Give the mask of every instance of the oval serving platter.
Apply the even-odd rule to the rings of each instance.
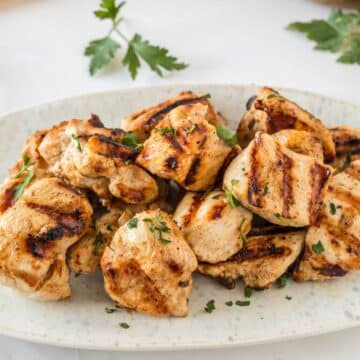
[[[341,279],[320,283],[309,283],[297,284],[290,281],[284,289],[275,288],[252,294],[250,307],[225,306],[225,301],[243,299],[243,289],[240,283],[235,290],[228,290],[205,277],[195,275],[193,290],[190,297],[188,318],[155,318],[123,310],[110,314],[105,313],[104,308],[113,306],[103,289],[103,281],[100,273],[72,279],[73,296],[69,299],[59,302],[42,303],[23,298],[11,289],[0,286],[0,333],[28,340],[62,346],[93,349],[122,350],[139,350],[186,349],[220,347],[260,343],[314,335],[360,325],[360,272],[355,272]],[[106,125],[119,127],[121,118],[134,110],[147,106],[189,89],[209,93],[216,107],[228,120],[228,126],[235,129],[244,111],[247,99],[257,91],[257,86],[219,85],[172,85],[168,86],[129,89],[80,96],[57,101],[4,115],[0,119],[0,171],[1,179],[5,178],[8,168],[16,161],[25,138],[37,129],[49,127],[62,120],[73,118],[86,118],[92,113],[98,114]],[[289,89],[278,90],[318,116],[329,126],[343,123],[359,128],[360,107],[318,95]],[[209,315],[203,308],[211,298],[215,300],[216,310]],[[131,327],[126,330],[119,326],[119,322],[127,322]]]

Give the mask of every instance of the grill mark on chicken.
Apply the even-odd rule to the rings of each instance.
[[[113,140],[103,135],[99,134],[93,135],[100,141],[99,148],[95,150],[100,155],[111,158],[119,158],[125,161],[133,159],[136,156],[137,152],[133,149],[127,146]]]
[[[199,155],[197,155],[192,162],[191,166],[187,175],[186,174],[185,182],[184,182],[186,186],[193,184],[196,181],[195,176],[200,165],[201,159]]]
[[[183,152],[183,148],[181,146],[178,142],[176,138],[173,134],[167,133],[169,134],[165,134],[164,137],[169,143],[176,151]]]
[[[258,198],[257,194],[261,192],[260,187],[258,175],[259,174],[258,169],[261,166],[257,157],[259,149],[261,146],[261,138],[257,137],[255,140],[255,144],[250,155],[251,160],[250,161],[251,164],[248,176],[249,181],[248,184],[248,200],[250,204],[256,207],[261,207],[261,198]]]
[[[222,204],[217,204],[211,207],[207,214],[209,221],[217,219],[219,219],[223,216],[222,215],[223,210],[228,206],[224,203],[220,203]]]
[[[231,148],[231,150],[225,159],[224,162],[219,171],[216,178],[215,184],[221,184],[226,170],[232,161],[241,151],[241,150],[240,146],[235,146]]]
[[[61,187],[77,195],[82,195],[81,191],[78,189],[73,187],[69,184],[62,181],[59,181],[57,184],[57,186]]]
[[[282,215],[285,219],[290,217],[290,206],[293,202],[292,185],[292,180],[291,171],[293,163],[292,159],[283,153],[279,152],[279,158],[280,156],[279,166],[283,174],[282,179],[282,185],[281,189],[282,197]]]
[[[13,205],[13,201],[15,192],[15,187],[16,189],[17,184],[14,184],[12,187],[8,188],[5,190],[3,198],[0,204],[0,213],[2,213],[7,210],[7,209]]]
[[[293,232],[295,228],[289,227],[285,227],[277,225],[270,225],[268,226],[255,228],[253,227],[247,235],[249,237],[255,236],[272,235],[280,234],[284,233]]]
[[[318,199],[322,192],[324,186],[331,174],[330,169],[323,166],[317,163],[315,163],[310,169],[310,182],[312,191],[311,192],[309,204],[310,223],[313,223],[316,217],[316,213],[318,209]]]
[[[199,96],[191,98],[183,99],[176,101],[169,105],[164,104],[161,106],[165,106],[154,114],[152,115],[145,121],[144,126],[145,130],[149,131],[168,113],[175,108],[179,106],[188,104],[192,104],[206,100],[204,96],[198,97]],[[133,118],[136,119],[137,117]],[[139,116],[141,115],[140,113]]]
[[[176,157],[172,156],[168,157],[165,161],[165,166],[168,168],[173,170],[177,168],[178,166],[178,162]]]
[[[347,271],[341,268],[339,265],[335,264],[326,264],[320,268],[313,268],[321,273],[322,275],[332,277],[341,277],[346,275],[347,273]]]
[[[188,281],[179,281],[178,286],[182,288],[185,288],[189,286],[190,285],[190,281],[186,280]]]
[[[89,124],[94,127],[97,128],[104,128],[104,125],[100,119],[98,115],[94,114],[91,114],[91,116],[88,120]]]
[[[277,247],[272,242],[274,238],[268,238],[261,247],[257,247],[251,248],[251,243],[249,243],[249,246],[241,250],[236,254],[231,257],[228,261],[233,262],[240,262],[262,258],[267,257],[277,257],[288,256],[291,252],[291,248],[283,246]]]
[[[184,216],[183,217],[183,221],[184,227],[185,227],[189,226],[199,208],[201,204],[201,197],[198,195],[194,195],[192,199],[192,202],[188,213]]]
[[[183,271],[183,267],[179,264],[173,260],[171,262],[170,260],[167,264],[170,270],[174,272],[175,273],[181,274]]]
[[[344,155],[351,151],[352,154],[359,154],[360,152],[360,139],[358,138],[352,137],[354,138],[346,139],[342,141],[338,139],[334,139],[334,140],[336,147],[336,154],[339,155]]]

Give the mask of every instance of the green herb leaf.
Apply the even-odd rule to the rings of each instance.
[[[205,312],[210,313],[211,313],[216,309],[215,306],[215,302],[212,298],[212,300],[208,301],[205,307],[204,308]]]
[[[105,19],[110,19],[115,21],[120,9],[124,6],[126,2],[122,1],[119,5],[116,4],[116,0],[102,0],[100,4],[100,9],[94,11],[95,16],[102,20]]]
[[[135,151],[139,151],[143,148],[143,144],[137,143],[137,135],[134,133],[128,132],[130,133],[126,133],[122,139],[122,144],[131,148],[135,150]]]
[[[340,171],[342,171],[349,167],[350,163],[351,165],[352,157],[352,152],[348,152],[346,155],[346,157],[343,163],[340,168]]]
[[[224,303],[227,304],[225,305],[230,307],[233,306],[233,301],[228,301]]]
[[[275,94],[271,94],[267,96],[267,99],[270,99],[278,97],[279,96]]]
[[[140,68],[141,64],[139,59],[133,46],[129,44],[127,51],[127,52],[122,62],[125,67],[127,67],[132,79],[134,80],[137,76],[138,70]]]
[[[234,303],[238,306],[248,306],[250,305],[250,301],[248,300],[243,300],[245,301],[239,300],[238,300]]]
[[[330,203],[330,213],[333,215],[337,214],[336,213],[336,205],[334,203]]]
[[[251,288],[247,286],[244,288],[244,295],[246,298],[250,298],[252,296],[252,292],[253,292],[252,288]]]
[[[220,198],[221,194],[217,194],[213,196],[212,195],[212,199],[216,200]]]
[[[288,277],[289,277],[288,273],[285,273],[279,277],[276,282],[278,288],[283,288],[287,285]]]
[[[240,235],[242,240],[244,244],[248,242],[248,240],[246,236],[243,232],[243,225],[244,225],[246,221],[245,217],[244,219],[242,219],[240,226]]]
[[[135,218],[130,219],[127,224],[127,225],[129,229],[136,228],[137,228],[138,223],[138,219],[134,217]]]
[[[185,132],[189,134],[193,132],[196,128],[197,125],[195,124],[191,124],[193,125],[189,128],[185,129]]]
[[[161,128],[155,128],[154,131],[161,134],[161,135],[165,135],[170,133],[171,134],[175,136],[177,132],[177,130],[171,127],[165,127]]]
[[[314,245],[313,243],[311,247],[313,252],[317,254],[319,254],[325,251],[324,247],[321,241],[320,240],[316,243]]]
[[[236,133],[236,132],[220,126],[216,128],[216,132],[219,138],[220,138],[228,145],[232,147],[238,144]]]
[[[13,204],[20,198],[28,184],[30,183],[34,176],[34,174],[32,170],[29,170],[27,175],[24,180],[15,187],[13,197]]]
[[[239,182],[240,181],[236,179],[232,179],[231,181],[231,185],[234,186],[238,184]]]
[[[288,300],[292,300],[292,297],[287,295],[284,297]]]
[[[122,322],[118,325],[122,328],[125,329],[129,329],[130,327],[130,325],[129,324],[125,322]]]
[[[288,25],[287,29],[301,32],[306,34],[307,38],[315,42],[316,44],[315,49],[319,50],[342,53],[337,60],[339,62],[351,64],[360,64],[360,11],[347,12],[337,9],[333,9],[327,20],[318,19],[307,22],[295,22]]]
[[[263,195],[267,195],[269,191],[269,182],[266,182],[265,186],[263,190]]]
[[[22,176],[28,170],[31,165],[29,156],[28,156],[25,152],[22,157],[23,164],[22,168],[19,171],[15,176],[15,178],[18,178]]]
[[[240,204],[239,200],[236,199],[231,192],[226,189],[224,190],[228,202],[232,208],[235,208],[239,206]]]
[[[116,51],[120,48],[120,44],[112,39],[109,35],[106,37],[102,38],[91,41],[88,45],[85,50],[85,56],[89,56],[90,60],[89,71],[91,76],[92,76],[111,61],[115,57]]]
[[[212,187],[209,188],[204,192],[200,198],[200,200],[201,200],[205,199],[212,190]]]
[[[105,307],[105,312],[109,314],[116,312],[117,312],[117,309],[113,308],[111,308]]]
[[[282,226],[287,226],[291,225],[291,220],[282,216],[281,214],[277,213],[276,212],[275,217],[278,219]]]
[[[109,232],[112,232],[113,231],[112,226],[111,224],[107,224],[107,226],[106,227]]]
[[[73,134],[71,136],[73,140],[77,143],[77,149],[81,152],[82,152],[82,148],[81,146],[80,139],[77,135]]]

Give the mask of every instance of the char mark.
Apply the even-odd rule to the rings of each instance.
[[[326,264],[319,269],[318,270],[322,275],[330,277],[341,277],[346,275],[347,273],[347,271],[341,268],[339,265],[335,264]]]
[[[99,134],[93,135],[98,139],[100,143],[96,153],[109,158],[119,158],[125,161],[133,159],[136,156],[137,152],[133,149],[127,146],[113,140],[103,135]]]
[[[100,119],[98,115],[94,114],[91,114],[90,120],[89,118],[88,120],[89,124],[94,127],[99,128],[104,128],[104,125]]]
[[[310,170],[310,178],[311,190],[312,188],[309,204],[310,224],[312,224],[315,222],[321,195],[324,187],[331,174],[330,169],[319,164],[315,163]]]
[[[282,185],[281,189],[282,195],[282,215],[285,219],[290,217],[290,206],[293,202],[292,183],[291,168],[292,170],[293,163],[292,159],[283,153],[279,153],[280,160],[279,162],[279,166],[282,171]]]
[[[336,154],[338,155],[342,155],[346,154],[350,152],[353,154],[359,154],[360,152],[360,138],[356,137],[350,137],[350,136],[344,139],[342,138],[335,138],[334,140],[336,147]]]
[[[192,96],[194,97],[179,100],[173,102],[169,104],[167,103],[163,104],[164,107],[149,117],[144,124],[144,127],[146,131],[150,131],[165,115],[175,108],[182,105],[191,104],[203,101],[205,99],[204,96],[198,97],[200,96]]]
[[[0,213],[1,213],[5,212],[8,208],[12,206],[14,202],[15,189],[17,185],[18,184],[14,184],[14,185],[6,189],[0,203]]]
[[[183,217],[183,224],[185,227],[189,225],[197,212],[199,208],[201,203],[201,199],[200,195],[197,194],[193,196],[191,205],[188,213],[184,216]]]
[[[183,152],[183,149],[179,143],[174,135],[170,133],[168,133],[163,136],[175,150],[179,152]]]
[[[200,165],[201,159],[199,155],[197,155],[194,159],[189,170],[188,174],[187,174],[184,182],[187,186],[192,184],[196,181],[196,177],[197,171]]]
[[[213,206],[212,207],[208,213],[207,215],[209,220],[211,220],[209,221],[219,219],[222,217],[222,213],[226,206],[226,204],[224,203],[220,204],[217,204]]]
[[[255,145],[254,145],[250,156],[251,160],[251,164],[248,176],[249,181],[248,186],[248,200],[250,204],[256,207],[261,207],[261,198],[257,195],[260,194],[262,190],[259,183],[259,171],[260,166],[259,161],[257,156],[258,154],[259,148],[261,145],[261,139],[256,137],[255,141]]]
[[[36,234],[35,236],[29,234],[26,239],[26,245],[29,252],[35,257],[40,258],[44,258],[46,254],[46,250],[50,245],[53,242],[63,237],[65,232],[64,228],[60,226],[48,229],[46,232]]]
[[[250,110],[251,107],[253,103],[257,97],[258,96],[254,95],[252,96],[247,100],[246,105],[246,110]]]
[[[269,226],[253,228],[250,231],[247,235],[248,237],[255,236],[275,235],[280,234],[286,233],[295,231],[294,230],[294,228],[289,227],[285,227],[277,225],[269,225]]]

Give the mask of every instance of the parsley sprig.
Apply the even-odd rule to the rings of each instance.
[[[92,76],[111,61],[115,56],[118,50],[125,44],[127,50],[121,64],[128,69],[132,79],[136,78],[139,69],[141,65],[141,60],[148,64],[151,70],[160,76],[163,76],[163,70],[172,71],[185,69],[188,65],[179,61],[176,57],[170,55],[168,49],[150,44],[147,40],[143,39],[141,35],[137,33],[129,40],[119,28],[124,18],[120,16],[120,10],[125,5],[125,1],[119,2],[116,0],[102,0],[98,9],[93,13],[99,20],[111,20],[111,29],[105,37],[90,41],[85,50],[84,55],[90,57],[89,71]],[[116,37],[114,40],[114,34]]]
[[[306,34],[307,38],[315,42],[316,44],[315,49],[318,50],[342,53],[337,59],[337,62],[350,64],[360,64],[360,11],[344,12],[339,9],[333,9],[330,14],[327,20],[317,19],[307,22],[294,22],[288,25],[287,29],[301,32]]]
[[[157,240],[162,243],[167,244],[171,243],[171,240],[165,239],[164,237],[164,233],[168,233],[172,230],[167,226],[166,220],[165,222],[164,219],[159,213],[158,215],[156,215],[155,219],[148,218],[144,218],[143,221],[144,222],[148,224],[149,231],[155,235]]]
[[[23,166],[14,177],[16,180],[26,174],[26,176],[14,189],[13,198],[12,200],[13,204],[20,198],[24,191],[27,186],[28,185],[29,185],[32,180],[34,176],[34,172],[30,168],[31,165],[29,156],[25,153],[22,158],[23,162]]]

